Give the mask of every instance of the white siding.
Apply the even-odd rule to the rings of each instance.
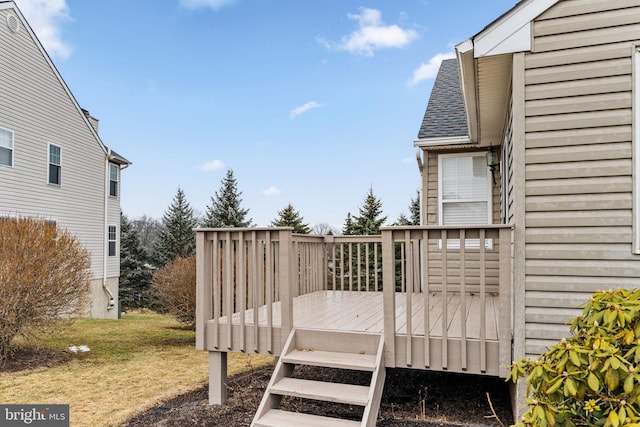
[[[91,253],[93,279],[103,278],[103,257],[105,245],[105,227],[104,223],[106,156],[101,144],[92,131],[85,118],[30,34],[24,25],[18,33],[11,32],[5,23],[7,14],[17,14],[11,9],[0,10],[0,85],[2,92],[0,99],[0,126],[14,131],[14,167],[0,167],[0,214],[37,216],[55,219],[58,225],[74,233]],[[62,186],[55,186],[47,184],[47,171],[48,159],[47,146],[50,142],[62,148]],[[109,222],[119,225],[119,199],[112,199],[108,202]],[[119,273],[119,257],[114,257],[108,261],[108,277],[117,277]],[[117,296],[117,286],[111,290]]]
[[[525,177],[526,210],[525,283],[526,354],[532,358],[569,333],[565,321],[579,313],[578,306],[587,300],[591,293],[599,289],[640,286],[640,258],[632,253],[632,45],[640,41],[640,1],[573,0],[560,2],[534,21],[533,52],[525,56]]]

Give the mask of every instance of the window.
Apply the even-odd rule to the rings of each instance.
[[[485,153],[476,153],[461,155],[439,155],[439,225],[483,225],[491,223],[491,181],[487,166]]]
[[[50,184],[59,185],[61,184],[61,147],[51,144],[49,144],[49,152],[48,175],[48,181]]]
[[[115,225],[109,225],[108,228],[108,256],[116,256],[116,240],[117,236],[116,231],[117,230]]]
[[[13,166],[13,132],[9,130],[0,128],[0,165]]]
[[[110,163],[109,166],[109,177],[110,175],[109,184],[109,195],[113,197],[117,197],[118,193],[118,166]]]

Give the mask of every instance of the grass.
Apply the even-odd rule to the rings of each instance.
[[[0,373],[0,404],[70,404],[71,426],[117,426],[132,416],[164,400],[200,387],[208,382],[208,352],[194,350],[194,332],[184,328],[172,317],[149,312],[131,312],[123,315],[121,320],[82,319],[55,335],[42,340],[38,345],[42,347],[66,351],[72,345],[87,345],[91,352],[74,354],[69,362],[55,367],[46,367],[12,373]],[[231,375],[273,362],[273,358],[264,356],[253,356],[230,353],[228,359],[228,370]]]

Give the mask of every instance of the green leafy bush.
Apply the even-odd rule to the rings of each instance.
[[[507,379],[516,382],[518,378],[526,376],[528,401],[527,411],[516,426],[564,427],[571,426],[640,427],[640,290],[618,290],[596,292],[584,307],[583,313],[571,322],[572,337],[563,340],[535,360],[521,359],[509,366],[511,372]]]

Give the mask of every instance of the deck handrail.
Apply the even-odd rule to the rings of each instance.
[[[477,225],[473,226],[414,226],[382,228],[385,351],[387,366],[414,366],[418,364],[428,368],[431,362],[430,335],[433,326],[429,309],[433,295],[439,294],[444,301],[451,293],[459,295],[461,307],[466,307],[468,297],[472,294],[479,295],[480,351],[480,372],[487,371],[486,349],[487,345],[487,295],[498,294],[500,308],[497,329],[500,365],[505,367],[511,359],[511,314],[512,310],[511,293],[511,225]],[[406,312],[404,316],[406,338],[403,353],[407,360],[397,361],[395,300],[399,294],[406,299]],[[466,370],[468,336],[466,329],[467,320],[466,311],[460,315],[460,353],[459,358],[462,369]],[[424,323],[424,348],[417,352],[413,348],[413,322],[417,315],[423,316],[420,321]],[[436,331],[444,344],[447,340],[449,318],[446,303],[441,303],[441,331]],[[449,359],[448,346],[442,345],[438,357],[445,370]],[[423,313],[412,313],[412,298],[424,298]],[[423,354],[423,360],[419,361],[414,358],[415,353]]]
[[[196,348],[220,351],[252,351],[260,353],[277,353],[279,343],[284,342],[294,325],[293,301],[295,297],[319,291],[383,292],[383,303],[386,366],[430,367],[432,354],[445,370],[451,355],[465,371],[469,344],[480,353],[479,371],[487,372],[488,322],[493,322],[487,307],[498,303],[497,335],[500,364],[505,367],[511,360],[511,319],[512,315],[511,286],[511,225],[483,225],[479,226],[405,226],[383,227],[380,236],[319,236],[295,234],[290,227],[262,228],[197,229],[197,287]],[[448,314],[446,300],[449,295],[456,295],[462,308],[474,301],[481,311],[477,313],[480,339],[468,339],[466,314],[459,316],[460,344],[450,351],[447,345],[430,349],[432,335],[447,343],[448,326],[454,313]],[[434,332],[435,318],[431,320],[428,308],[413,308],[413,303],[421,302],[426,307],[438,302],[433,298],[442,298],[441,315],[445,320]],[[396,298],[404,298],[405,313],[395,313]],[[274,314],[279,310],[280,324],[274,324]],[[495,342],[492,337],[491,349],[495,349]]]

